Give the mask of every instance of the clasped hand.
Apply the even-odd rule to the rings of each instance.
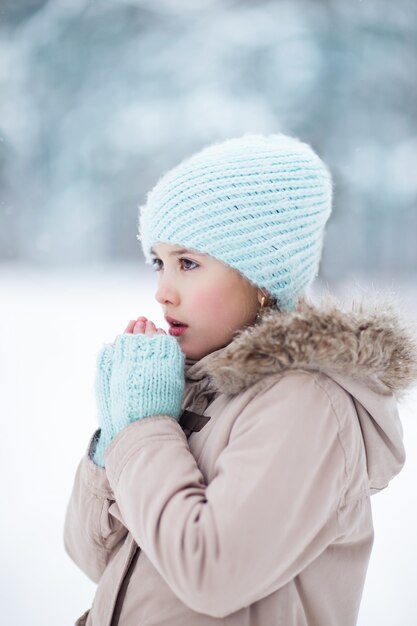
[[[156,328],[155,324],[144,316],[140,316],[135,320],[130,320],[124,332],[136,334],[143,333],[147,336],[151,336],[155,334],[167,334],[164,330],[160,328]]]
[[[125,427],[138,420],[155,415],[164,414],[179,420],[185,383],[184,372],[185,356],[174,337],[168,336],[163,329],[157,329],[154,323],[149,321],[143,316],[129,322],[123,334],[118,336],[112,344],[105,344],[101,350],[98,358],[95,384],[99,423],[101,430],[93,455],[94,462],[104,468],[104,453],[116,435]]]

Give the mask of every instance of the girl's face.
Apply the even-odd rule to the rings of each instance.
[[[153,246],[153,265],[158,274],[158,288],[155,295],[156,300],[162,305],[164,316],[168,316],[187,325],[185,331],[176,338],[185,356],[196,360],[228,344],[236,331],[255,321],[259,306],[258,297],[258,288],[250,283],[237,271],[208,255],[165,243],[159,243]]]

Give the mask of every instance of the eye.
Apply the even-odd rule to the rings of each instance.
[[[199,267],[197,263],[189,259],[185,258],[179,258],[178,260],[181,264],[183,269],[186,271],[190,271]],[[153,269],[156,271],[160,271],[162,268],[162,261],[158,258],[153,258],[152,263]],[[190,267],[189,263],[193,265],[193,267]]]
[[[189,271],[194,269],[199,266],[198,265],[197,263],[189,259],[185,258],[179,258],[179,261],[186,264],[192,264],[196,267],[194,267],[186,266],[184,269],[187,271]],[[184,265],[182,266],[184,267]]]
[[[156,258],[153,258],[152,261],[152,266],[155,271],[159,271],[161,269],[159,265],[160,259]]]

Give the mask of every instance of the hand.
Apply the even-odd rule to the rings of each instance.
[[[126,334],[137,334],[142,333],[146,335],[151,336],[156,333],[157,334],[167,334],[164,330],[160,328],[156,328],[155,324],[144,316],[140,316],[135,320],[130,320],[124,332]],[[114,348],[114,346],[117,340],[118,336],[112,344]]]
[[[135,320],[131,320],[126,328],[125,332],[136,334],[142,333],[146,335],[151,336],[155,334],[167,334],[164,330],[155,326],[154,322],[149,320],[143,316],[139,316],[135,322]]]
[[[185,356],[176,340],[161,329],[157,329],[153,323],[142,317],[129,322],[124,334],[117,337],[113,345],[109,347],[111,351],[111,367],[105,371],[111,371],[110,379],[106,388],[109,392],[109,411],[105,414],[111,421],[103,420],[99,443],[93,458],[97,465],[104,467],[104,452],[118,432],[135,421],[161,414],[179,420],[185,383],[184,370]]]

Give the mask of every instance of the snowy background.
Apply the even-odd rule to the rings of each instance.
[[[10,626],[72,626],[74,619],[90,606],[95,587],[70,560],[63,548],[62,534],[65,511],[77,465],[97,424],[94,391],[95,360],[99,347],[123,331],[130,318],[143,313],[166,330],[166,324],[154,299],[154,276],[141,276],[136,267],[111,265],[98,271],[41,271],[4,264],[0,269],[0,291],[2,298],[0,313],[0,365],[2,429],[0,463],[3,508],[0,524],[2,543],[0,586],[2,622]],[[408,457],[405,467],[386,489],[372,498],[376,536],[361,608],[359,626],[416,626],[415,582],[417,573],[417,489],[417,392],[400,406]],[[372,287],[396,293],[407,317],[417,321],[417,288],[409,283],[389,284],[374,283]],[[357,281],[353,284],[331,285],[331,291],[346,301],[369,288],[369,281]]]
[[[330,166],[334,180],[334,209],[328,225],[318,290],[327,287],[346,301],[372,286],[397,296],[404,314],[417,322],[417,2],[409,0],[179,0],[0,0],[0,406],[2,430],[0,461],[3,492],[0,594],[3,621],[10,626],[69,626],[90,605],[95,588],[66,556],[62,540],[63,520],[75,470],[96,425],[94,390],[95,359],[101,345],[123,331],[128,320],[143,313],[165,328],[165,322],[153,298],[155,277],[145,265],[136,238],[137,206],[162,173],[204,144],[247,132],[288,132],[309,141]],[[414,626],[417,622],[414,582],[417,578],[417,454],[417,391],[400,406],[408,458],[405,468],[387,489],[373,498],[376,535],[358,626]]]

